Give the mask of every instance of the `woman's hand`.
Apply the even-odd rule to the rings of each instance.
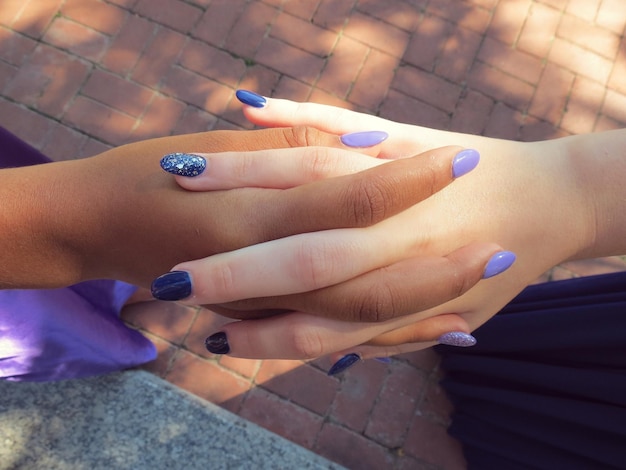
[[[596,138],[600,145],[575,137],[546,142],[521,143],[439,131],[390,122],[382,119],[325,106],[268,99],[265,108],[245,108],[249,120],[262,125],[308,124],[327,131],[354,132],[372,129],[386,131],[391,137],[381,144],[381,155],[387,158],[403,158],[427,149],[453,143],[475,148],[481,152],[481,164],[471,175],[452,184],[425,201],[368,229],[369,235],[385,243],[378,243],[376,253],[367,244],[352,254],[355,259],[374,259],[384,267],[383,257],[398,260],[398,245],[406,257],[445,255],[468,243],[489,239],[516,253],[519,259],[512,268],[497,278],[481,282],[456,300],[417,314],[378,324],[351,324],[299,314],[251,322],[232,323],[224,328],[232,354],[244,357],[314,357],[367,342],[384,346],[373,351],[370,347],[359,350],[366,355],[388,355],[432,344],[397,346],[405,342],[434,340],[441,329],[433,328],[430,335],[424,335],[424,325],[435,325],[435,320],[413,325],[416,321],[452,313],[460,314],[472,331],[495,313],[525,287],[549,268],[567,259],[614,254],[624,244],[613,237],[600,248],[595,243],[597,232],[597,203],[608,198],[614,220],[619,200],[596,192],[603,185],[598,168],[600,149],[610,149],[612,167],[618,166],[623,178],[623,134],[606,134]],[[244,269],[246,264],[235,256],[227,269]],[[618,178],[611,175],[612,193],[618,192]],[[311,278],[320,273],[311,271]],[[280,256],[290,256],[285,250]],[[273,338],[270,343],[262,338]]]
[[[376,174],[355,177],[343,182],[321,181],[307,190],[300,188],[288,191],[254,188],[196,193],[186,191],[177,186],[172,177],[161,170],[159,163],[164,154],[172,152],[202,152],[245,151],[310,146],[322,156],[325,150],[334,147],[340,155],[347,148],[338,137],[311,129],[301,127],[256,131],[220,131],[150,140],[120,147],[91,158],[0,171],[3,210],[0,217],[3,252],[0,275],[0,287],[11,288],[59,287],[94,278],[115,278],[148,287],[154,277],[177,263],[298,233],[340,227],[364,226],[374,222],[366,217],[370,202],[368,193],[379,183]],[[391,214],[415,202],[411,178],[405,178],[397,198],[386,199],[380,207]],[[359,151],[376,154],[377,145]]]

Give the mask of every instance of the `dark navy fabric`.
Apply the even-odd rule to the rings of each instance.
[[[626,469],[626,271],[530,286],[494,317],[474,333],[479,343],[470,348],[437,347],[446,376],[442,384],[456,407],[449,433],[463,443],[469,469],[547,469]]]

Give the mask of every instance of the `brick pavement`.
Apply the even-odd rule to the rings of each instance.
[[[236,88],[247,88],[265,95],[334,104],[420,125],[512,139],[535,140],[626,126],[626,0],[119,0],[2,0],[0,7],[0,123],[56,160],[87,157],[119,144],[157,136],[214,129],[249,128],[233,95]],[[430,351],[401,356],[388,365],[372,362],[361,364],[337,379],[325,376],[329,364],[323,359],[306,364],[299,361],[250,361],[209,355],[202,346],[203,338],[223,321],[209,311],[172,304],[151,303],[129,306],[124,317],[152,338],[160,351],[158,360],[146,367],[174,383],[351,468],[394,468],[455,469],[464,467],[458,444],[444,433],[451,407],[438,387],[438,358]],[[623,269],[626,264],[617,258],[561,265],[545,275],[543,281]]]

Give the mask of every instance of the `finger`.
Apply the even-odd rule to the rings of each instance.
[[[334,363],[347,354],[356,354],[364,360],[374,358],[390,357],[407,352],[424,349],[437,344],[441,344],[441,340],[452,333],[454,335],[460,334],[468,338],[474,338],[469,334],[470,328],[467,322],[462,316],[455,314],[439,314],[387,332],[375,337],[361,345],[332,353],[329,358]]]
[[[218,190],[245,187],[259,187],[285,189],[311,182],[338,176],[356,173],[384,163],[385,161],[352,151],[334,148],[332,147],[307,147],[263,150],[248,152],[227,152],[212,154],[171,154],[162,159],[162,166],[174,163],[179,167],[200,157],[204,158],[204,169],[200,175],[193,177],[176,176],[177,183],[186,189],[196,191]]]
[[[309,315],[302,313],[292,313],[259,320],[248,320],[232,322],[223,326],[220,331],[214,332],[207,339],[206,344],[209,351],[218,354],[228,354],[235,357],[266,359],[312,359],[365,342],[371,338],[386,331],[389,327],[378,324],[354,324]]]
[[[300,103],[288,100],[264,97],[265,101],[264,106],[258,107],[248,105],[244,106],[243,111],[246,118],[254,124],[269,127],[293,126],[304,125],[311,126],[326,132],[341,134],[358,131],[365,131],[375,129],[387,131],[391,124],[395,124],[377,117],[331,106],[313,103]]]
[[[461,296],[482,279],[489,261],[500,249],[498,245],[487,243],[474,243],[461,248],[446,256],[436,257],[413,257],[383,268],[373,270],[347,281],[314,291],[277,297],[265,297],[234,302],[220,305],[220,313],[235,318],[253,318],[267,315],[269,309],[296,310],[345,321],[368,322],[379,322],[425,310]]]
[[[376,248],[383,246],[386,234],[374,231],[340,229],[294,236],[257,245],[176,266],[173,270],[189,272],[193,285],[193,295],[187,300],[194,303],[213,304],[248,298],[296,293],[325,287],[399,260],[407,246],[414,242],[415,236],[410,233],[398,233],[396,243],[384,250]],[[452,181],[450,167],[455,149],[447,148],[428,152],[416,158],[391,162],[357,174],[313,183],[321,187],[314,191],[319,196],[311,215],[317,220],[325,216],[330,226],[340,226],[348,222],[350,226],[372,225],[427,197]],[[347,211],[336,212],[332,204],[344,200],[348,200]],[[303,205],[292,205],[279,214],[284,216],[289,209],[301,212]],[[290,190],[307,192],[307,184]],[[339,195],[336,191],[347,192],[347,196]],[[330,196],[328,205],[322,200]]]
[[[300,103],[288,100],[271,98],[264,98],[266,104],[261,108],[246,105],[243,109],[244,114],[248,120],[255,124],[266,127],[293,126],[310,126],[329,133],[348,134],[367,132],[374,129],[388,133],[392,137],[384,142],[378,150],[378,157],[388,159],[394,159],[407,157],[430,148],[438,147],[446,144],[432,145],[432,135],[440,134],[440,131],[401,124],[374,116],[332,106],[313,103]],[[443,140],[439,142],[451,142],[451,139]]]

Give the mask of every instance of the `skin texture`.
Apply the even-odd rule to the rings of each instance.
[[[119,147],[92,158],[0,171],[0,192],[3,202],[0,222],[3,251],[0,275],[0,287],[9,288],[59,287],[94,278],[116,278],[147,287],[154,277],[180,261],[201,257],[300,232],[340,226],[364,225],[369,222],[353,216],[355,208],[369,204],[363,190],[345,194],[343,186],[323,182],[325,192],[316,194],[316,188],[295,188],[292,192],[257,188],[191,194],[177,186],[172,176],[164,173],[159,166],[160,157],[169,152],[218,152],[228,150],[246,151],[267,148],[284,148],[303,146],[343,147],[338,137],[302,127],[296,128],[240,132],[220,131],[150,140]],[[408,203],[395,200],[389,203],[389,208]],[[363,189],[369,188],[369,181],[360,180]]]
[[[6,288],[24,288],[61,287],[89,279],[113,278],[148,287],[154,278],[177,263],[300,233],[346,227],[368,227],[418,202],[437,188],[421,189],[422,162],[407,162],[394,168],[384,166],[334,179],[325,179],[287,189],[254,187],[206,192],[190,192],[179,187],[172,176],[162,171],[158,163],[164,154],[174,152],[218,152],[300,147],[345,149],[337,136],[303,127],[242,132],[220,131],[152,140],[123,146],[91,158],[0,171],[0,189],[3,205],[0,221],[3,251],[0,275],[0,286]],[[362,151],[374,155],[378,150],[374,147]],[[440,179],[443,186],[451,178],[447,176]],[[397,183],[392,187],[388,187],[388,179]],[[385,198],[378,197],[386,186]]]
[[[351,253],[370,272],[369,259],[383,269],[403,256],[407,259],[443,255],[469,243],[490,240],[517,254],[517,262],[503,274],[481,282],[456,299],[433,308],[380,323],[366,322],[355,324],[304,314],[317,307],[315,301],[302,301],[301,312],[263,320],[236,322],[223,327],[231,346],[231,354],[239,357],[310,358],[326,354],[356,351],[365,357],[386,356],[428,347],[442,332],[463,329],[462,319],[471,331],[486,321],[524,288],[549,268],[566,260],[626,253],[626,221],[623,215],[626,186],[623,182],[626,171],[626,134],[625,130],[533,143],[519,143],[440,131],[390,122],[382,119],[325,106],[268,99],[267,107],[259,109],[244,108],[247,117],[258,125],[310,125],[329,132],[341,133],[368,130],[388,131],[390,138],[381,145],[380,156],[384,158],[404,158],[451,143],[477,149],[481,154],[481,163],[475,171],[420,203],[369,228],[368,235],[378,241],[377,250],[363,242],[365,249]],[[217,261],[242,274],[245,269],[244,260],[235,253],[220,256]],[[276,251],[268,250],[269,257],[277,264]],[[287,243],[281,256],[291,256]],[[342,282],[331,278],[332,286],[340,286]],[[311,270],[311,277],[319,279],[318,272]],[[332,254],[334,246],[329,243],[326,247]],[[302,286],[306,287],[311,280],[303,279]],[[262,251],[255,260],[264,260]],[[245,298],[246,293],[239,289],[238,294]]]

